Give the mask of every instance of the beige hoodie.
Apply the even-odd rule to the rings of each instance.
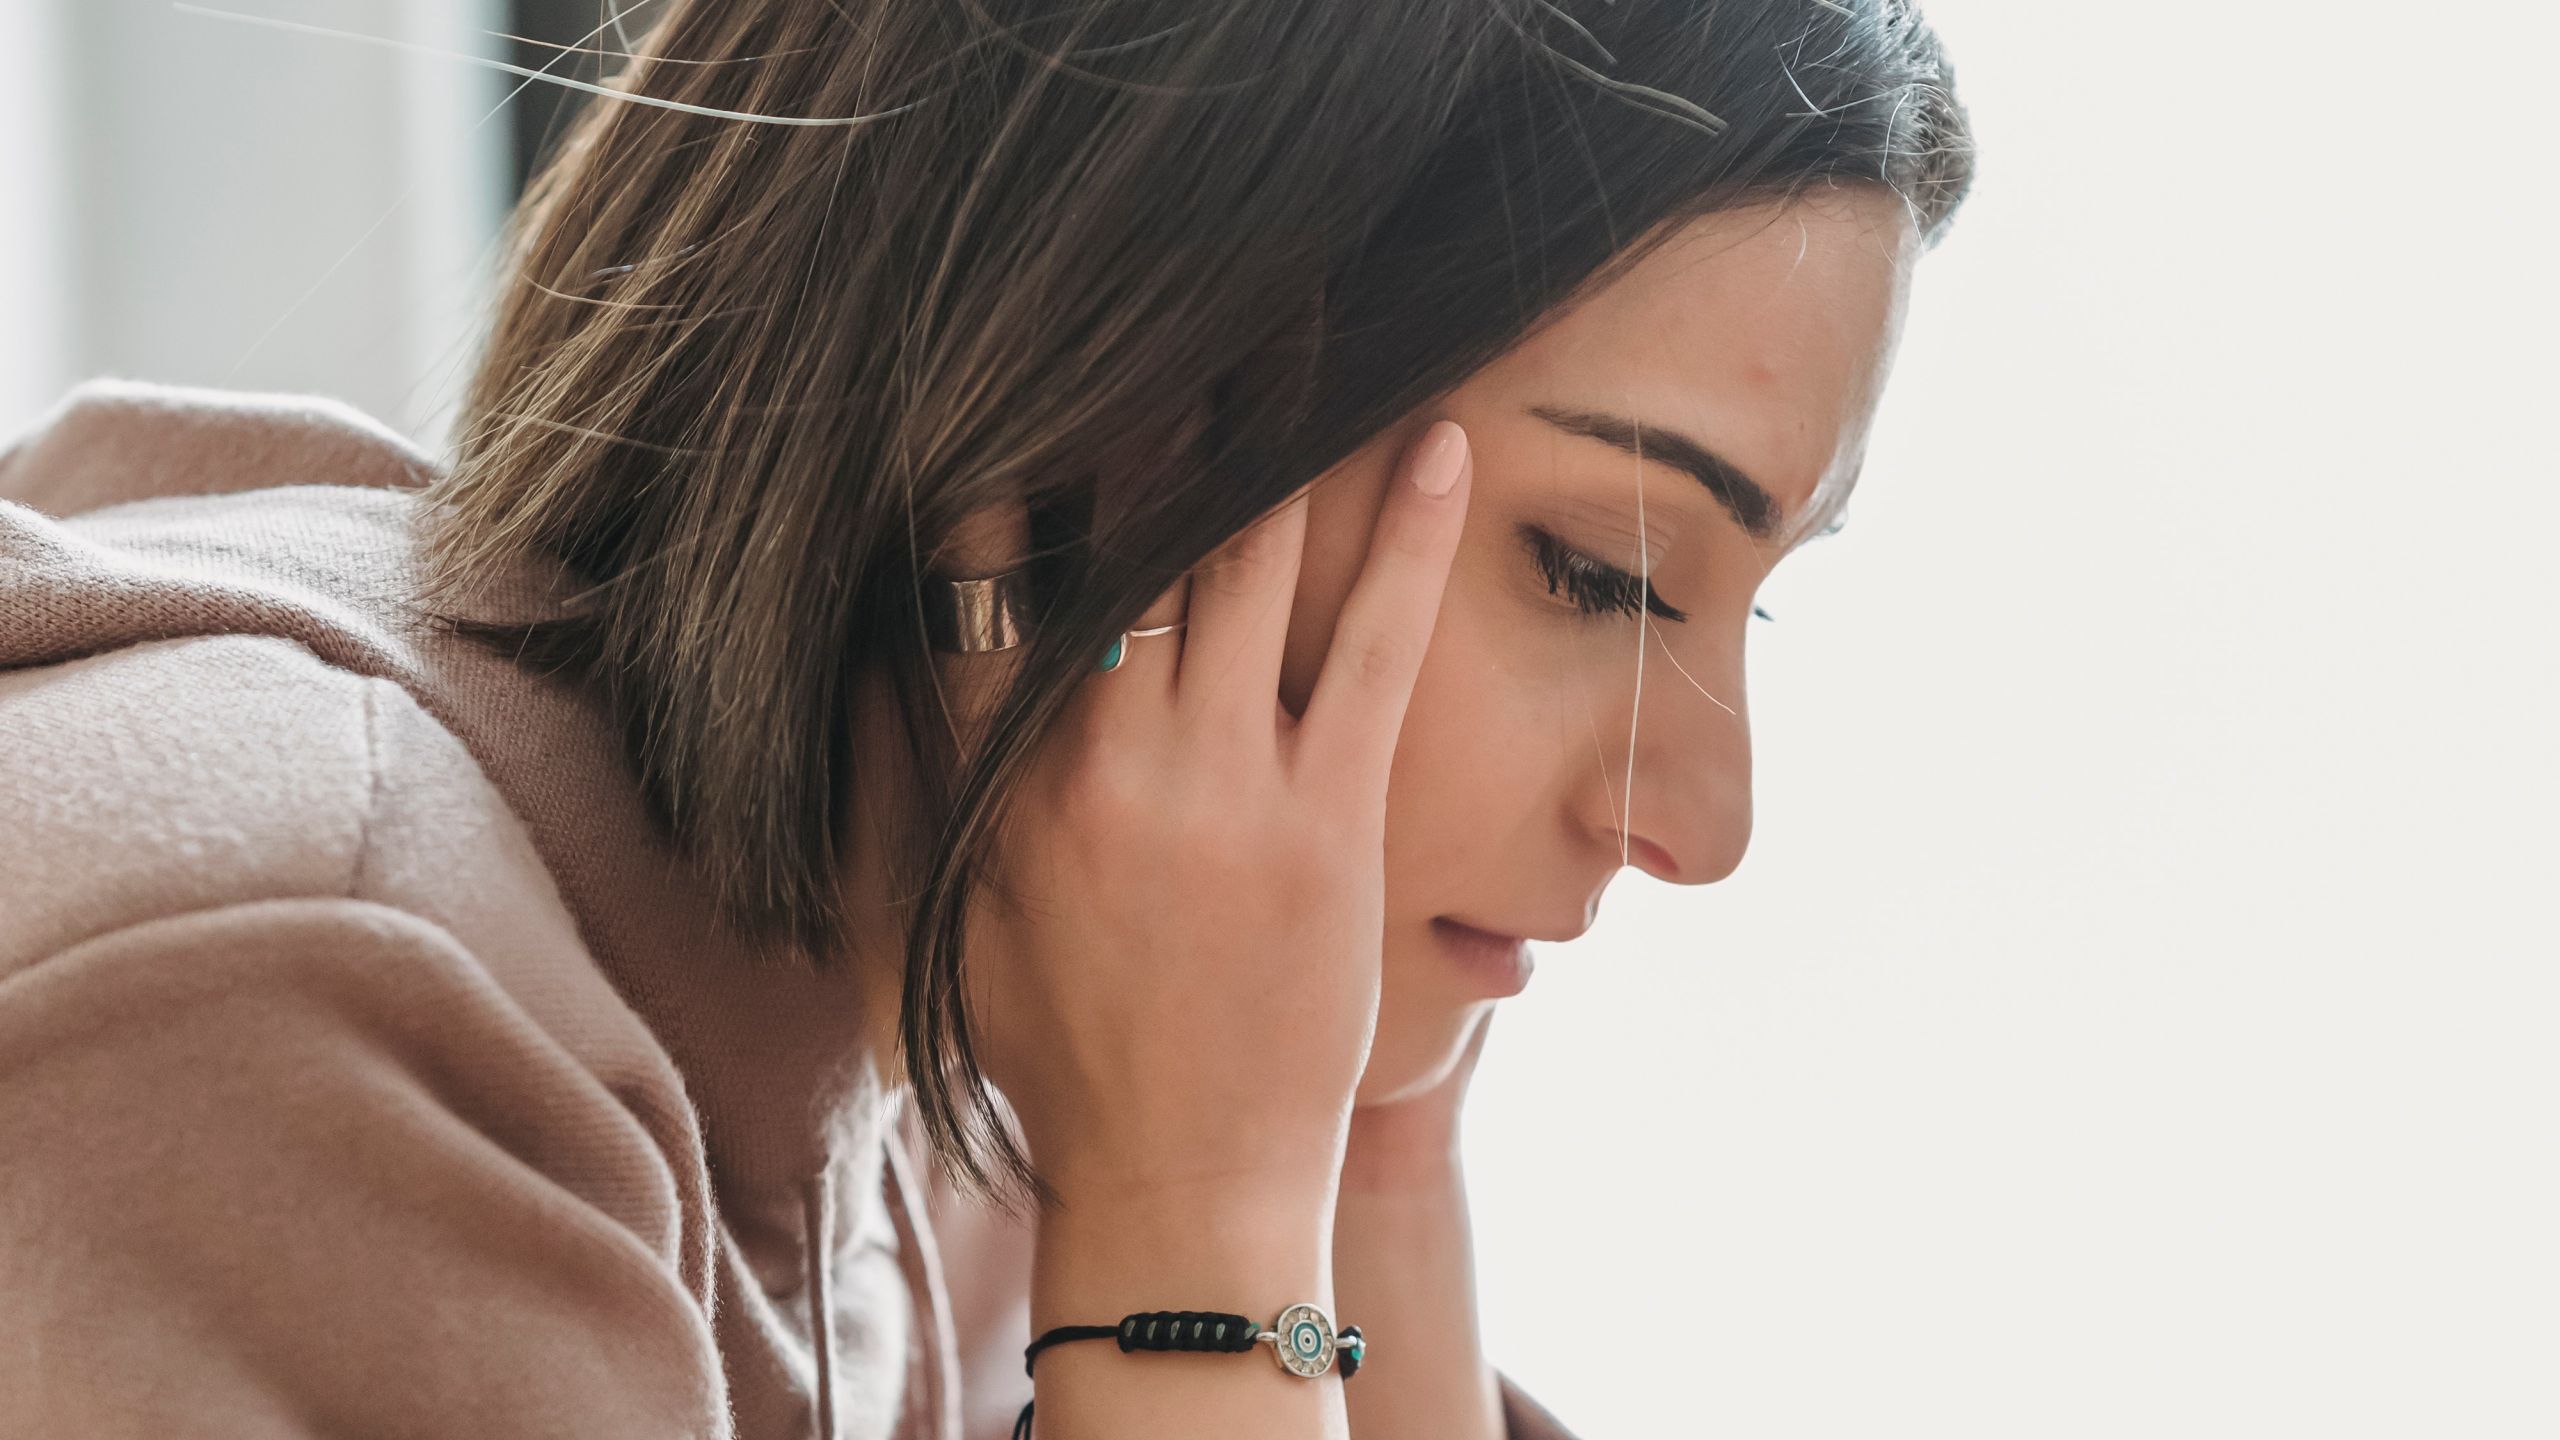
[[[334,401],[99,380],[81,385],[0,456],[0,1435],[267,1437],[737,1436],[744,1440],[994,1440],[1025,1397],[1027,1236],[939,1186],[914,1126],[852,1039],[857,1018],[827,982],[761,967],[712,921],[704,885],[652,831],[602,712],[587,694],[424,625],[414,613],[413,491],[437,463],[387,428]],[[1505,1376],[1511,1436],[1571,1439]],[[484,612],[524,614],[543,603],[537,576]]]

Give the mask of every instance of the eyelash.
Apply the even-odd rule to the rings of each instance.
[[[1551,595],[1562,595],[1587,615],[1634,615],[1640,607],[1658,618],[1673,622],[1686,621],[1688,615],[1664,602],[1647,579],[1593,559],[1576,550],[1542,528],[1524,523],[1519,532]]]

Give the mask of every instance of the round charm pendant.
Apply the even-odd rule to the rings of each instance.
[[[1301,1377],[1314,1378],[1324,1374],[1333,1366],[1337,1345],[1337,1337],[1330,1318],[1323,1309],[1311,1303],[1300,1303],[1286,1308],[1272,1326],[1276,1357],[1283,1368]]]

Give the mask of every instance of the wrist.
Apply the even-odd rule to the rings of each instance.
[[[1266,1323],[1289,1303],[1309,1302],[1333,1309],[1333,1194],[1329,1186],[1061,1191],[1061,1205],[1041,1217],[1037,1227],[1030,1299],[1034,1334],[1059,1324],[1112,1324],[1131,1312],[1188,1309],[1238,1312]]]
[[[1346,1201],[1359,1197],[1438,1196],[1463,1191],[1463,1167],[1458,1138],[1454,1131],[1429,1135],[1364,1133],[1356,1118],[1341,1167],[1339,1188]]]
[[[1054,1214],[1107,1212],[1133,1207],[1160,1212],[1171,1205],[1264,1213],[1285,1213],[1325,1204],[1339,1183],[1344,1148],[1338,1137],[1330,1147],[1310,1147],[1283,1155],[1268,1149],[1246,1158],[1132,1156],[1091,1148],[1068,1150],[1067,1157],[1038,1167],[1059,1202]]]

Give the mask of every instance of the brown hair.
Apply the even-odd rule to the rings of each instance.
[[[631,99],[587,106],[512,218],[509,280],[457,429],[457,460],[431,494],[433,562],[448,595],[534,561],[571,578],[576,600],[558,617],[479,633],[600,685],[657,818],[714,879],[733,923],[824,965],[841,952],[855,686],[875,680],[902,714],[918,796],[893,846],[912,911],[900,1028],[920,1119],[965,1186],[992,1189],[982,1143],[1011,1180],[1044,1191],[992,1106],[972,1055],[961,977],[964,906],[987,877],[987,845],[1035,743],[1104,645],[1173,577],[1381,430],[1463,379],[1690,217],[1829,184],[1879,184],[1902,196],[1933,246],[1971,184],[1971,138],[1938,42],[1905,0],[1146,0],[1060,9],[1007,0],[669,0],[616,83]],[[960,517],[1005,498],[1031,505],[1043,613],[987,732],[962,755],[938,709],[918,592],[934,552]],[[775,118],[719,119],[670,104]],[[1095,503],[1107,456],[1114,499]]]

